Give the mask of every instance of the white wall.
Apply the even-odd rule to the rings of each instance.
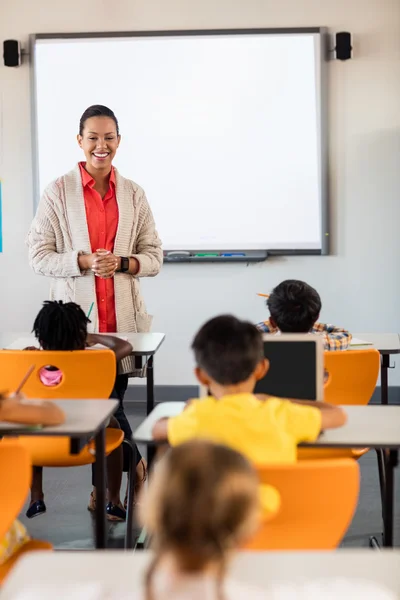
[[[324,299],[323,318],[357,331],[399,331],[400,263],[400,58],[400,5],[397,0],[338,0],[331,2],[316,0],[153,0],[120,0],[114,3],[90,0],[59,3],[52,0],[0,0],[0,39],[15,38],[27,44],[29,33],[143,29],[326,26],[334,31],[349,30],[354,35],[354,59],[346,63],[330,63],[330,170],[333,256],[327,257],[287,257],[248,267],[237,265],[167,265],[157,279],[142,281],[149,310],[155,315],[154,330],[165,331],[168,337],[156,363],[156,382],[162,384],[192,384],[190,342],[194,332],[205,319],[220,312],[231,312],[255,320],[263,319],[267,312],[255,292],[267,291],[285,277],[301,278],[316,286]],[[4,253],[0,257],[0,330],[27,331],[47,291],[46,281],[30,273],[23,239],[33,212],[29,69],[26,65],[18,69],[0,68],[0,176],[3,180]],[[57,123],[54,123],[54,153],[63,141],[57,138]],[[112,74],[105,74],[105,85],[112,85]],[[400,383],[400,378],[392,371],[391,383]],[[87,70],[90,82],[90,65],[81,65]]]

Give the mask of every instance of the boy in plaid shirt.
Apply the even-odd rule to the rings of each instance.
[[[324,339],[324,349],[328,351],[346,350],[350,344],[352,336],[348,331],[334,326],[317,322],[321,308],[321,300],[317,291],[306,283],[298,280],[286,280],[279,284],[268,297],[267,304],[270,314],[270,320],[256,324],[260,331],[271,334],[286,333],[310,333],[322,335]]]

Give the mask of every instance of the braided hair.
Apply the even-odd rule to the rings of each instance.
[[[69,351],[85,349],[87,334],[87,324],[90,322],[83,311],[80,306],[73,302],[53,301],[45,301],[42,308],[36,318],[33,327],[33,332],[44,350]]]

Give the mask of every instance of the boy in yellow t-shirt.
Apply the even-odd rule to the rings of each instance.
[[[253,392],[257,381],[263,378],[270,366],[264,355],[262,336],[255,326],[228,315],[213,318],[206,323],[197,334],[192,345],[197,365],[195,371],[197,378],[202,385],[207,386],[212,395],[202,399],[192,400],[181,414],[175,417],[160,420],[153,426],[153,438],[158,441],[165,440],[174,446],[194,438],[202,438],[229,446],[243,454],[255,464],[292,463],[297,460],[297,445],[301,442],[314,441],[322,430],[343,426],[347,417],[341,408],[321,402],[283,399],[266,396],[255,396]],[[271,510],[274,501],[271,496]]]

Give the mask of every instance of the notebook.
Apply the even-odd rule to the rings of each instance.
[[[366,341],[353,337],[350,344],[350,347],[368,346],[372,346],[374,345],[370,342]]]

